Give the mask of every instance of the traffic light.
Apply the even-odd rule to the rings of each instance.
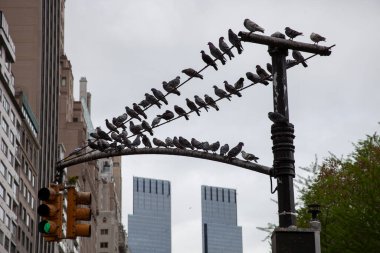
[[[60,192],[59,185],[54,184],[50,184],[50,187],[41,188],[38,192],[38,198],[43,202],[38,206],[37,211],[38,215],[42,217],[42,221],[38,225],[38,231],[43,234],[46,241],[57,241],[62,239],[62,214],[63,196]]]
[[[91,237],[91,225],[87,224],[78,223],[78,221],[87,221],[91,220],[91,210],[88,205],[92,204],[91,203],[91,192],[77,192],[74,187],[67,187],[67,225],[66,238],[74,239],[78,236],[85,237]],[[87,205],[88,207],[81,207],[77,205]]]

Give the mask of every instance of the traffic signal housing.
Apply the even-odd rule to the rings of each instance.
[[[77,192],[75,188],[71,186],[67,188],[67,225],[66,238],[74,239],[78,236],[83,237],[91,237],[91,225],[87,224],[79,223],[77,222],[84,221],[91,221],[91,211],[90,207],[91,203],[91,192]]]
[[[50,184],[50,186],[42,188],[38,191],[38,199],[43,202],[38,206],[37,211],[38,215],[43,219],[38,225],[38,231],[43,234],[45,241],[59,241],[62,237],[62,220],[63,196],[60,192],[59,185],[54,184]]]

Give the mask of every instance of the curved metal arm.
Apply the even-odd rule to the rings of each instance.
[[[116,156],[133,155],[152,154],[169,155],[184,156],[203,159],[215,161],[224,163],[254,171],[264,174],[268,175],[272,175],[272,168],[258,164],[245,161],[235,158],[231,160],[227,157],[216,154],[203,152],[199,151],[189,150],[185,150],[174,148],[139,148],[137,149],[125,149],[121,151],[113,151],[105,153],[101,152],[98,152],[76,158],[58,163],[56,169],[61,170],[66,167],[72,166],[80,163],[87,162],[98,159],[112,157]]]

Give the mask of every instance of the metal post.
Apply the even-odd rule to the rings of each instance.
[[[294,135],[294,126],[286,122],[273,124],[271,130],[272,134],[274,161],[273,165],[274,171],[274,177],[277,178],[278,205],[279,219],[279,226],[285,228],[296,224],[296,219],[294,199],[294,194],[293,179],[295,175],[294,162],[294,147],[293,143]],[[272,58],[273,74],[273,92],[274,112],[277,112],[289,119],[288,99],[287,90],[286,61],[285,57],[289,54],[287,48],[269,47],[268,51]]]

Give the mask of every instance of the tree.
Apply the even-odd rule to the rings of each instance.
[[[314,178],[305,182],[301,194],[302,207],[298,211],[298,227],[309,227],[308,223],[311,218],[307,206],[311,204],[317,203],[321,205],[321,213],[318,217],[322,224],[321,241],[322,252],[328,253],[343,252],[347,253],[366,252],[379,252],[380,248],[380,136],[376,134],[358,142],[355,146],[354,152],[346,158],[338,158],[333,155],[324,160],[317,170]]]

